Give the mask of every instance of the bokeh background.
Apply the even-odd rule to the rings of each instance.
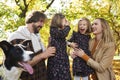
[[[38,10],[42,11],[46,14],[48,18],[44,26],[40,32],[41,34],[42,40],[46,46],[48,45],[49,29],[50,22],[53,15],[60,12],[64,14],[70,23],[71,30],[67,38],[67,40],[70,36],[73,30],[76,30],[78,20],[82,17],[87,17],[92,22],[96,18],[101,17],[106,19],[109,23],[111,27],[111,29],[114,35],[114,40],[115,38],[117,48],[113,61],[113,68],[116,75],[117,80],[120,80],[120,0],[0,0],[0,41],[5,40],[7,40],[7,38],[13,31],[17,30],[18,27],[22,25],[25,25],[25,17],[27,13],[33,10]],[[4,56],[2,51],[0,48],[0,62],[1,64],[4,59]],[[72,66],[72,60],[70,57],[70,63]],[[68,54],[69,56],[69,51],[70,49],[68,47]],[[72,69],[70,67],[70,69],[72,73]]]

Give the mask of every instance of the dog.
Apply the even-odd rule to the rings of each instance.
[[[1,78],[0,80],[17,80],[19,79],[22,72],[22,71],[26,71],[30,73],[28,74],[33,74],[33,69],[27,62],[31,60],[33,60],[31,59],[35,56],[34,55],[32,51],[27,51],[23,49],[24,46],[20,44],[14,45],[13,45],[10,43],[4,40],[0,42],[0,48],[2,49],[5,56],[5,58],[3,62],[0,66],[0,74]]]

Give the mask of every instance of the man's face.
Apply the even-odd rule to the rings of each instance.
[[[44,23],[44,20],[40,19],[42,20],[40,20],[37,22],[33,23],[33,25],[32,25],[34,33],[39,33],[39,30],[43,27]]]

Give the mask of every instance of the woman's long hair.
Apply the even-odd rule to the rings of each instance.
[[[109,25],[107,21],[105,19],[101,18],[95,18],[99,20],[100,20],[101,24],[101,25],[103,29],[102,40],[103,38],[104,43],[113,42],[114,42],[114,38]]]

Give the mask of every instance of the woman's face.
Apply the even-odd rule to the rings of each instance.
[[[79,30],[79,31],[81,34],[85,34],[88,28],[87,21],[83,20],[81,22],[80,20],[78,24]]]
[[[103,30],[101,23],[99,19],[97,19],[93,21],[92,28],[93,34],[97,35],[98,34],[102,34],[102,30]]]

